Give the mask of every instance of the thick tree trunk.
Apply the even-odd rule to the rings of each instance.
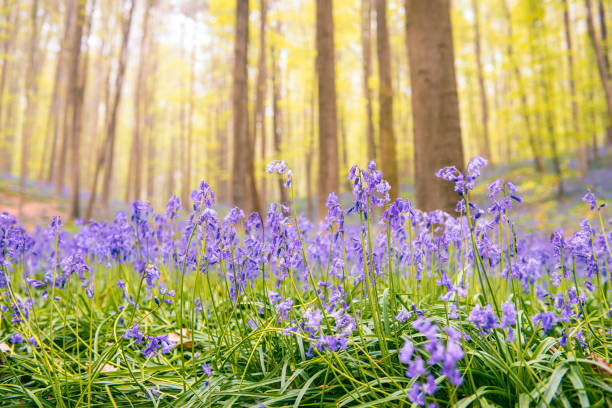
[[[335,72],[334,31],[332,4],[332,0],[316,0],[316,47],[317,51],[316,66],[318,81],[318,114],[319,136],[319,164],[317,206],[317,216],[320,220],[327,215],[326,201],[330,192],[338,192],[339,183],[338,158],[337,123]]]
[[[363,72],[363,83],[364,95],[366,102],[366,108],[365,112],[366,118],[366,136],[368,160],[377,160],[377,154],[375,137],[373,119],[372,96],[372,89],[370,83],[370,79],[372,75],[371,37],[372,29],[372,0],[361,0],[361,6],[362,50]]]
[[[114,157],[114,146],[116,133],[118,110],[121,99],[123,82],[128,56],[128,44],[135,4],[135,0],[131,0],[128,15],[124,17],[122,28],[122,42],[119,56],[117,73],[115,79],[115,91],[107,123],[105,140],[98,155],[92,185],[90,198],[87,207],[86,216],[87,220],[91,217],[95,200],[99,175],[103,165],[105,165],[105,171],[103,183],[102,202],[105,210],[108,211],[108,202],[110,194],[110,187]]]
[[[247,61],[248,37],[249,0],[237,0],[235,40],[234,47],[234,66],[232,90],[233,110],[233,156],[231,189],[232,203],[249,212],[259,210],[259,201],[257,197],[254,175],[254,151],[249,137],[248,116],[248,80]]]
[[[483,155],[493,165],[493,161],[490,143],[489,132],[489,111],[482,62],[480,24],[478,0],[472,0],[472,5],[474,13],[474,39],[476,63],[479,87],[481,110],[481,114],[484,148]]]
[[[391,54],[387,24],[386,12],[387,0],[376,0],[377,28],[377,43],[379,86],[379,128],[383,177],[388,181],[391,186],[390,195],[392,200],[399,195],[399,181],[397,160],[395,138],[393,124],[393,94],[391,70]]]
[[[415,187],[417,204],[422,210],[429,211],[439,208],[454,215],[458,198],[451,185],[446,181],[436,178],[435,173],[442,167],[452,165],[462,168],[464,162],[455,71],[452,32],[449,0],[433,0],[425,2],[421,0],[406,0],[407,47],[410,66],[415,142]]]

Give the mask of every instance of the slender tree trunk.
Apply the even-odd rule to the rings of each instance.
[[[147,0],[142,26],[142,31],[140,45],[139,62],[136,81],[136,87],[134,93],[134,130],[130,156],[131,158],[130,163],[131,177],[128,181],[128,186],[131,186],[132,195],[126,193],[126,201],[140,199],[142,192],[142,181],[143,167],[142,163],[143,139],[141,134],[143,118],[143,102],[141,98],[143,91],[143,86],[145,79],[145,73],[146,57],[148,53],[146,45],[148,40],[149,24],[150,17],[153,0]]]
[[[258,211],[259,203],[256,190],[254,175],[254,151],[249,137],[248,116],[248,80],[247,61],[248,37],[249,0],[237,0],[236,25],[234,51],[234,68],[232,89],[233,109],[233,154],[231,192],[233,203],[246,211]]]
[[[598,0],[598,17],[600,27],[600,31],[602,48],[602,52],[605,66],[609,78],[611,74],[610,71],[610,63],[608,53],[607,33],[606,16],[606,12],[602,0]]]
[[[387,0],[376,0],[377,30],[377,43],[379,86],[379,127],[382,165],[383,176],[391,185],[390,195],[392,200],[399,195],[399,181],[397,160],[395,138],[393,126],[393,94],[391,70],[391,52],[390,48],[386,14]]]
[[[568,2],[567,0],[563,0],[563,12],[565,35],[567,53],[568,75],[568,82],[570,94],[572,115],[571,124],[574,135],[573,139],[577,140],[578,148],[578,165],[580,173],[583,177],[586,174],[588,165],[587,163],[586,150],[586,145],[581,139],[580,131],[579,114],[575,82],[573,46]]]
[[[115,91],[108,119],[106,130],[106,138],[98,155],[92,185],[90,198],[87,206],[86,217],[87,219],[91,218],[96,195],[98,180],[101,169],[104,164],[106,165],[103,183],[102,202],[105,210],[108,211],[108,201],[110,193],[110,185],[113,166],[114,147],[116,132],[118,110],[121,99],[123,82],[128,56],[128,45],[131,26],[135,4],[135,0],[131,0],[128,15],[124,17],[122,28],[122,42],[119,56],[117,73],[115,79]]]
[[[54,164],[57,145],[57,139],[59,131],[59,123],[58,118],[61,106],[60,101],[60,95],[63,79],[65,46],[69,43],[70,37],[70,29],[72,26],[72,21],[74,5],[74,1],[66,1],[66,16],[60,49],[57,55],[51,101],[47,117],[44,146],[41,158],[41,165],[38,179],[45,178],[47,182],[51,182],[53,175]],[[49,156],[49,165],[45,166],[47,156]],[[51,150],[47,149],[51,143]],[[45,177],[45,167],[47,171]]]
[[[588,32],[595,55],[600,78],[604,92],[608,114],[608,126],[612,121],[612,90],[610,77],[606,65],[602,48],[597,37],[595,30],[593,19],[592,5],[591,0],[585,0],[587,15],[587,24]]]
[[[373,120],[372,95],[372,89],[370,83],[370,79],[372,76],[371,36],[372,30],[372,0],[362,0],[361,3],[362,49],[363,73],[363,82],[364,96],[366,100],[366,108],[365,112],[366,118],[366,135],[368,160],[377,160],[377,154]]]
[[[272,43],[270,51],[272,62],[272,68],[271,75],[273,99],[272,101],[273,115],[273,145],[276,158],[281,159],[282,152],[281,148],[283,141],[282,114],[279,105],[281,97],[281,88],[279,70],[277,63],[278,59],[274,45]],[[283,179],[279,178],[278,183],[279,194],[278,196],[281,203],[288,203],[288,197]],[[280,27],[277,26],[276,31],[280,36]]]
[[[339,183],[338,170],[337,112],[336,103],[334,31],[332,0],[316,0],[316,47],[317,51],[316,64],[318,84],[318,116],[319,138],[319,164],[317,206],[317,216],[320,220],[325,217],[327,212],[326,207],[327,198],[330,192],[338,192]]]
[[[13,90],[18,86],[14,83],[10,84],[11,73],[11,69],[15,64],[11,63],[9,56],[12,51],[17,38],[17,32],[16,28],[19,15],[15,2],[10,0],[5,0],[4,5],[5,11],[8,10],[6,18],[6,28],[4,32],[5,37],[2,46],[3,54],[0,78],[0,138],[2,146],[0,150],[0,172],[11,173],[13,157],[12,150],[14,140],[11,135],[11,127],[8,123],[14,121],[13,114],[15,104],[12,99]],[[7,82],[9,82],[8,97],[5,102],[4,92]],[[5,121],[4,115],[5,107],[7,112],[7,116]]]
[[[77,0],[77,4],[72,37],[72,43],[70,67],[69,72],[69,108],[71,112],[71,129],[70,133],[71,141],[71,159],[72,181],[69,211],[69,215],[71,219],[77,219],[80,215],[79,193],[80,187],[80,142],[82,105],[84,94],[85,79],[87,74],[85,70],[80,71],[79,68],[81,57],[81,45],[83,34],[83,28],[85,21],[86,0]]]
[[[606,68],[606,73],[608,77],[608,82],[612,82],[612,74],[610,71],[610,62],[608,52],[607,28],[606,21],[606,13],[603,2],[602,0],[598,0],[598,10],[600,30],[602,45],[602,51],[604,60],[604,64]],[[612,123],[609,123],[606,127],[606,145],[612,146]]]
[[[341,105],[339,111],[340,127],[339,125],[342,156],[342,165],[341,172],[347,174],[350,168],[348,160],[348,151],[347,147],[348,141],[347,142],[348,137],[346,129],[346,116],[344,110]],[[346,191],[352,192],[352,182],[349,180],[347,178],[341,187],[346,188]]]
[[[435,173],[442,167],[452,165],[463,168],[463,148],[462,144],[457,89],[455,74],[453,44],[449,0],[433,0],[425,2],[420,0],[406,0],[406,25],[408,42],[407,46],[412,88],[412,103],[415,140],[415,186],[417,203],[422,210],[429,211],[439,208],[454,215],[458,198],[451,185],[446,181],[436,178]]]
[[[36,99],[38,87],[37,80],[38,71],[37,60],[39,29],[38,15],[39,5],[39,0],[33,0],[30,17],[31,29],[30,45],[29,49],[28,60],[25,76],[25,106],[22,131],[21,156],[20,186],[19,205],[19,214],[22,215],[25,198],[25,184],[28,173],[28,165],[30,140],[36,116]]]
[[[191,47],[190,66],[190,77],[189,92],[187,112],[186,146],[185,163],[182,188],[182,192],[183,200],[188,203],[191,191],[192,156],[193,134],[193,123],[195,99],[195,51],[196,47]]]
[[[4,105],[4,93],[6,82],[8,64],[9,58],[8,58],[11,41],[15,30],[11,26],[14,6],[14,2],[9,0],[3,0],[3,13],[2,28],[1,32],[3,37],[2,42],[2,50],[3,54],[1,60],[2,60],[2,64],[0,76],[0,123],[2,117]]]
[[[158,65],[158,52],[157,47],[149,36],[149,44],[147,47],[150,57],[150,64],[145,75],[147,79],[145,98],[145,102],[143,109],[145,116],[145,131],[147,139],[147,171],[146,184],[147,200],[153,201],[155,194],[155,184],[157,148],[155,142],[155,134],[156,118],[157,112],[155,108],[156,94],[155,96]],[[169,195],[162,198],[169,198]]]
[[[307,213],[309,220],[314,220],[315,210],[313,202],[313,182],[312,178],[314,157],[315,127],[315,108],[314,104],[315,98],[315,88],[313,84],[309,102],[307,102],[309,119],[308,118],[309,127],[308,136],[308,141],[305,159],[306,181]]]
[[[508,41],[506,50],[510,64],[512,67],[519,90],[520,108],[522,118],[524,122],[528,140],[528,143],[531,149],[534,161],[534,168],[540,174],[544,169],[542,161],[541,154],[536,138],[531,121],[525,87],[521,72],[519,67],[515,60],[513,45],[513,25],[508,0],[503,0],[503,6],[507,22],[507,33]]]
[[[491,150],[489,134],[489,111],[482,62],[480,24],[478,0],[472,0],[472,6],[474,13],[474,39],[476,63],[479,87],[481,107],[481,117],[483,129],[484,155],[489,161],[490,166],[494,163]]]
[[[253,123],[253,129],[251,142],[254,147],[259,135],[261,151],[261,158],[265,161],[265,115],[266,83],[267,76],[266,67],[266,30],[267,8],[267,0],[260,0],[260,23],[258,69],[257,73],[256,86],[255,105]],[[261,181],[259,193],[260,193],[261,207],[265,212],[266,194],[266,179],[264,176]]]

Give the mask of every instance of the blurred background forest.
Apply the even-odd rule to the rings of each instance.
[[[104,218],[136,199],[151,200],[159,211],[174,192],[187,207],[190,192],[205,178],[215,189],[219,203],[240,205],[247,210],[265,209],[271,200],[288,200],[279,180],[264,173],[266,162],[284,158],[292,169],[299,208],[313,218],[323,213],[328,191],[350,192],[345,176],[354,162],[364,167],[371,158],[378,162],[393,187],[392,194],[413,197],[422,209],[451,207],[435,188],[434,168],[466,161],[478,153],[491,162],[486,177],[501,176],[522,184],[531,219],[570,214],[587,187],[608,198],[612,195],[612,147],[611,33],[612,0],[341,0],[182,0],[0,0],[0,211],[9,210],[28,222],[48,222],[43,219],[59,212],[67,218]]]

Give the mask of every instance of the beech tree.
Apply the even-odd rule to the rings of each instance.
[[[332,9],[332,0],[316,0],[316,66],[318,85],[319,161],[317,205],[317,215],[319,219],[325,217],[327,210],[325,205],[330,192],[338,192],[339,183],[338,174],[338,161],[337,120],[335,73],[334,36],[334,27]]]
[[[259,211],[259,202],[256,189],[254,175],[254,149],[249,137],[248,118],[248,77],[247,64],[249,4],[249,0],[237,0],[234,51],[234,65],[232,89],[233,113],[233,137],[232,146],[233,152],[231,186],[231,192],[232,202],[246,211]]]
[[[435,174],[442,167],[454,165],[462,169],[464,162],[454,61],[454,54],[449,0],[433,0],[425,2],[420,0],[406,0],[405,6],[406,12],[407,47],[412,89],[412,103],[414,127],[415,162],[415,189],[417,205],[422,209],[428,211],[440,208],[454,215],[458,198],[452,187],[446,181],[436,178]]]

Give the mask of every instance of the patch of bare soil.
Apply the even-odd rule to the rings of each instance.
[[[33,200],[27,196],[20,212],[19,205],[19,196],[0,191],[0,212],[6,212],[18,218],[19,222],[28,230],[33,230],[36,225],[47,226],[53,216],[60,215],[65,221],[68,215],[60,208],[59,203],[53,200],[43,201]]]

